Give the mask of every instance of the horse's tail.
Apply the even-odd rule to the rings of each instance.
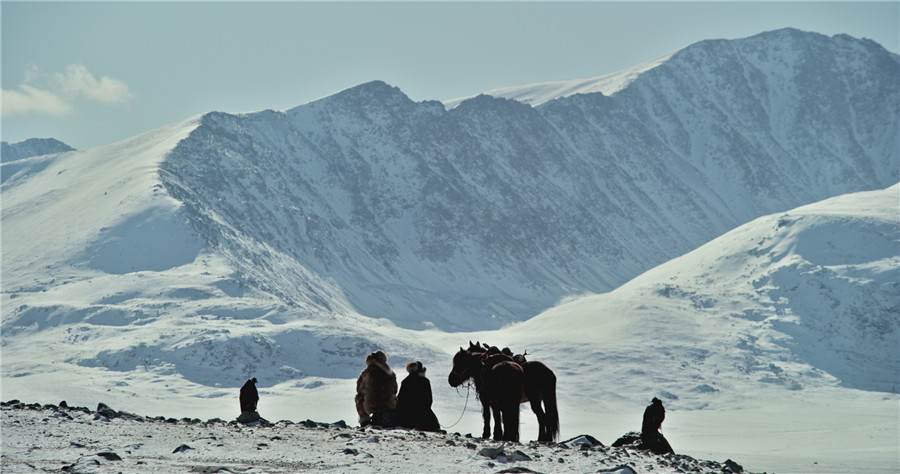
[[[552,441],[557,441],[560,430],[559,416],[558,412],[556,393],[556,379],[553,375],[551,379],[547,384],[547,388],[543,391],[543,399],[546,417],[547,433]]]

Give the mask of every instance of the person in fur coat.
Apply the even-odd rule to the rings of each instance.
[[[377,350],[366,357],[366,367],[360,374],[357,381],[357,392],[355,400],[360,425],[365,426],[371,424],[386,427],[395,426],[394,413],[397,403],[397,387],[396,375],[387,364],[387,356],[383,351]]]
[[[409,374],[402,382],[399,393],[397,411],[400,425],[406,428],[436,432],[440,430],[438,419],[431,408],[432,402],[432,394],[430,382],[425,375],[426,369],[420,361],[407,363],[406,369]]]

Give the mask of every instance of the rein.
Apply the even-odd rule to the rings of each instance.
[[[441,424],[440,425],[442,428],[447,429],[451,428],[457,425],[461,420],[466,410],[471,386],[471,382],[466,385],[467,389],[466,402],[465,401],[464,407],[461,414],[457,420],[452,424],[448,426]]]

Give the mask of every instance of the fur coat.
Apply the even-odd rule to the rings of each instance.
[[[397,387],[396,375],[387,364],[387,356],[381,351],[377,351],[368,355],[366,359],[367,366],[360,374],[357,381],[356,407],[361,424],[368,423],[375,412],[394,409],[397,404]]]

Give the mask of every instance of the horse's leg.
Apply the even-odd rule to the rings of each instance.
[[[498,441],[504,439],[504,423],[503,418],[505,418],[502,413],[502,407],[498,405],[492,407],[492,409],[494,420],[494,433],[493,440]]]
[[[491,408],[487,402],[482,402],[483,408],[482,412],[484,423],[482,437],[484,439],[488,439],[490,436],[490,430]]]
[[[504,404],[503,411],[504,440],[519,442],[519,400],[509,401]]]
[[[535,413],[539,426],[537,441],[551,441],[548,431],[546,416],[544,411],[541,406],[541,398],[536,394],[531,394],[528,396],[532,411]]]

